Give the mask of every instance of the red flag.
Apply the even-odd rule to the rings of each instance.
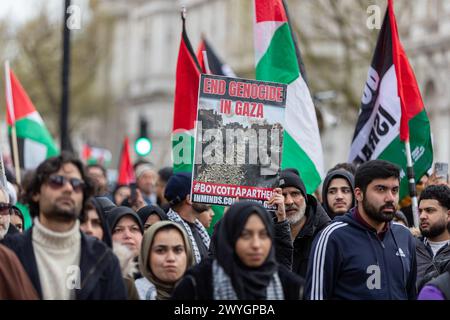
[[[87,144],[83,144],[82,152],[81,156],[82,160],[86,163],[89,158],[91,157],[92,151],[91,147]]]
[[[131,183],[135,182],[135,180],[134,171],[130,155],[130,152],[129,141],[128,137],[125,137],[119,161],[118,178],[118,184],[121,185],[128,185]]]
[[[16,121],[36,112],[36,109],[21,84],[16,77],[11,69],[9,73],[10,79],[11,91],[11,96],[9,96],[8,90],[9,88],[7,86],[7,121],[8,125],[12,125]],[[11,102],[14,101],[14,103]]]
[[[10,132],[15,128],[15,137],[17,137],[18,161],[16,165],[26,169],[34,169],[45,159],[59,154],[58,149],[50,133],[44,124],[43,120],[16,76],[9,67],[9,63],[5,61],[5,80],[7,115],[7,122]]]
[[[177,64],[174,108],[173,131],[180,129],[185,130],[193,130],[197,114],[198,90],[199,86],[200,68],[197,60],[193,51],[185,29],[185,22],[183,17],[183,27],[181,40],[180,44]]]
[[[393,60],[396,72],[398,89],[398,95],[400,99],[402,114],[401,112],[400,134],[400,138],[403,142],[409,139],[409,121],[422,111],[424,107],[423,101],[420,92],[415,76],[402,45],[399,39],[396,20],[394,12],[393,0],[388,0],[388,10],[390,23],[392,31],[392,48]]]

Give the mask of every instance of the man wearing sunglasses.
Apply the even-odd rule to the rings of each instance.
[[[81,300],[90,299],[127,299],[126,290],[122,279],[118,260],[109,248],[102,242],[81,232],[78,218],[85,202],[92,193],[92,187],[86,176],[81,161],[63,152],[60,156],[47,159],[39,165],[33,178],[26,190],[25,197],[30,207],[30,212],[34,219],[33,226],[22,235],[14,235],[5,239],[5,244],[15,251],[31,280],[38,294],[41,299],[60,299],[64,300],[73,299]]]

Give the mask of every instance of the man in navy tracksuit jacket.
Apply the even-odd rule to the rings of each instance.
[[[383,300],[416,299],[415,281],[417,272],[415,250],[415,241],[409,230],[403,226],[392,223],[398,201],[399,181],[399,170],[395,165],[381,160],[374,160],[365,163],[359,167],[355,177],[355,196],[358,202],[357,207],[343,216],[338,217],[315,238],[310,256],[306,280],[306,298],[311,300],[334,299],[362,299],[366,300],[379,299]]]

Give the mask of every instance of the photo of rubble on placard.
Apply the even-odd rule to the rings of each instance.
[[[247,119],[243,122],[240,116],[221,114],[217,112],[217,101],[203,99],[198,111],[198,120],[201,124],[197,131],[196,148],[201,145],[202,157],[194,166],[194,175],[196,181],[224,184],[254,186],[273,188],[279,183],[277,178],[280,170],[283,131],[283,127],[279,122],[269,123],[267,119]],[[196,150],[197,157],[200,150]]]

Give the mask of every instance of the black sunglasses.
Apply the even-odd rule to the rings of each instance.
[[[81,179],[75,178],[66,178],[65,176],[59,175],[50,175],[48,179],[48,185],[53,188],[56,189],[62,188],[67,182],[69,182],[75,192],[82,192],[84,188],[85,184]]]
[[[10,215],[12,212],[12,205],[8,203],[0,202],[0,215]]]

